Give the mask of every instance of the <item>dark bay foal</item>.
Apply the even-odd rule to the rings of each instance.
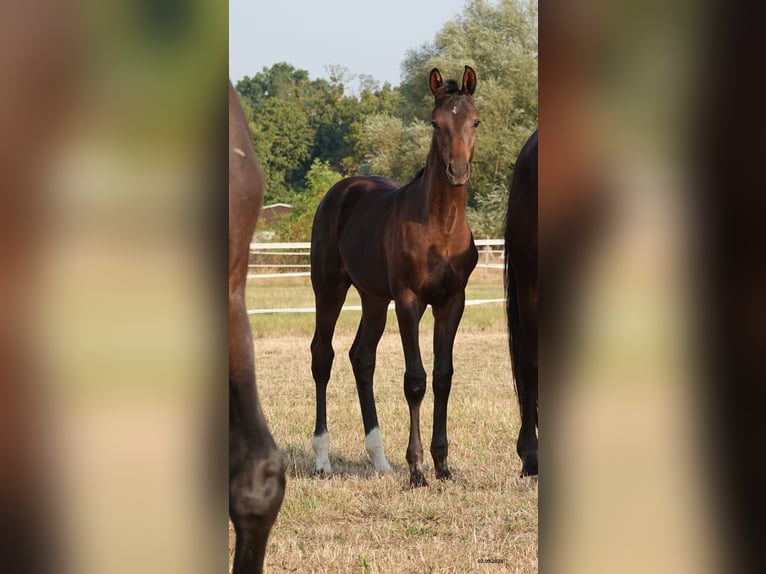
[[[377,471],[388,472],[392,469],[385,457],[372,388],[377,346],[385,327],[389,302],[393,299],[405,358],[404,391],[410,413],[410,431],[406,459],[409,465],[411,486],[425,486],[419,416],[426,389],[426,377],[419,344],[418,327],[427,305],[431,305],[434,318],[434,422],[431,449],[437,479],[450,479],[446,417],[453,372],[453,345],[464,308],[466,283],[479,258],[466,217],[467,187],[479,118],[472,99],[477,84],[475,71],[466,65],[461,88],[454,80],[444,81],[436,68],[431,71],[428,84],[436,102],[432,114],[433,136],[425,167],[411,182],[401,187],[393,180],[377,177],[352,177],[335,184],[321,201],[314,219],[311,242],[311,276],[316,302],[316,327],[312,343],[312,372],[316,386],[316,424],[312,443],[316,456],[315,469],[318,474],[331,472],[326,414],[326,391],[334,355],[331,338],[349,287],[354,284],[362,299],[362,317],[350,354],[362,413],[366,448]]]

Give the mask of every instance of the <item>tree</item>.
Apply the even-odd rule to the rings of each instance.
[[[276,231],[276,239],[283,241],[309,241],[313,222],[313,218],[319,203],[329,189],[336,183],[343,178],[341,174],[333,170],[329,163],[315,158],[305,177],[305,190],[296,198],[288,219],[282,223]]]
[[[335,166],[339,166],[347,147],[345,140],[347,130],[341,118],[338,103],[343,97],[343,84],[323,79],[310,80],[308,72],[296,69],[288,63],[279,63],[258,73],[252,78],[246,77],[237,83],[237,89],[242,99],[253,137],[255,147],[267,178],[266,202],[280,201],[295,203],[297,197],[303,190],[305,176],[316,156],[325,158]]]
[[[348,130],[345,139],[347,145],[348,153],[341,162],[340,169],[349,175],[365,173],[365,160],[371,153],[372,147],[367,126],[368,122],[375,122],[374,118],[381,115],[394,117],[399,106],[400,96],[398,88],[393,88],[387,81],[381,88],[370,76],[363,76],[361,82],[362,90],[358,99],[347,98],[341,103],[347,107]]]
[[[255,113],[249,124],[255,148],[263,168],[267,181],[265,201],[291,201],[290,193],[294,191],[296,184],[302,181],[305,171],[305,164],[310,161],[315,132],[311,125],[308,110],[295,99],[268,98],[264,102],[259,112]]]
[[[367,118],[363,125],[360,140],[360,147],[367,150],[362,160],[361,171],[362,175],[383,175],[394,179],[403,184],[408,182],[424,164],[431,141],[431,127],[421,123],[411,123],[406,125],[401,119],[388,114],[376,114]]]
[[[307,72],[296,69],[285,62],[264,69],[253,77],[245,77],[236,84],[252,131],[255,147],[267,178],[266,202],[282,201],[294,204],[305,190],[306,176],[316,159],[325,162],[335,173],[360,174],[367,149],[362,145],[365,121],[374,114],[395,113],[399,103],[398,90],[385,83],[382,88],[369,76],[360,77],[361,92],[359,96],[346,96],[344,83],[356,79],[344,68],[337,66],[330,68],[331,78],[310,80]]]
[[[488,193],[477,195],[475,199],[476,207],[468,207],[466,214],[474,237],[490,239],[503,237],[504,229],[504,215],[507,209],[508,189],[506,185],[500,184]]]
[[[250,104],[252,110],[257,113],[261,111],[267,99],[272,98],[285,99],[299,95],[309,82],[309,76],[307,71],[297,69],[286,62],[274,64],[271,68],[264,68],[252,78],[246,76],[236,84],[236,91],[244,101]]]

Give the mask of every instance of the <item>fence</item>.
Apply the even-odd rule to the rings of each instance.
[[[248,273],[247,279],[268,279],[290,277],[306,277],[310,276],[308,257],[310,253],[310,243],[306,242],[283,243],[273,242],[250,243],[250,256],[249,269],[273,271],[266,273]],[[502,260],[504,241],[500,239],[478,239],[475,243],[480,253],[479,261],[476,269],[482,269],[486,278],[489,270],[503,269]]]
[[[247,278],[253,280],[292,277],[310,277],[308,258],[310,253],[310,243],[306,242],[284,243],[270,242],[250,243],[250,254],[249,269],[258,270],[266,270],[270,272],[248,273]],[[476,270],[482,269],[485,277],[491,270],[503,269],[503,253],[504,241],[500,239],[474,240],[480,254]],[[253,309],[248,310],[248,315],[272,313],[312,313],[316,310],[312,307],[299,308]],[[466,306],[479,305],[505,301],[503,299],[466,300]],[[353,305],[345,305],[341,311],[360,311],[362,307]],[[393,309],[393,302],[388,308]]]

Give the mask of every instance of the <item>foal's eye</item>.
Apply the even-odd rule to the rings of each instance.
[[[476,119],[473,124],[473,127],[476,128],[478,127],[481,122],[479,119]]]
[[[434,121],[432,121],[431,124],[434,130],[436,130],[440,129],[439,125]]]

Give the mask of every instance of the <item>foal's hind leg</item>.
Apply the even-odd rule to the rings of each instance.
[[[362,302],[362,316],[357,333],[349,354],[356,382],[362,415],[365,434],[365,446],[377,472],[391,472],[392,470],[384,454],[382,438],[380,433],[373,390],[373,379],[376,361],[376,349],[385,327],[387,315],[388,300],[361,294]]]
[[[337,282],[331,284],[326,281],[320,283],[312,276],[314,287],[316,303],[316,323],[315,332],[311,343],[312,363],[311,367],[316,389],[316,422],[314,434],[312,440],[312,446],[315,453],[315,474],[328,474],[332,471],[329,459],[329,447],[330,437],[327,426],[326,411],[326,391],[330,376],[334,355],[332,344],[332,339],[336,323],[344,302],[350,283],[347,277],[340,278]]]
[[[451,474],[447,463],[448,451],[448,443],[446,426],[447,418],[447,406],[452,383],[453,369],[453,350],[456,333],[464,310],[465,300],[465,292],[459,292],[447,305],[438,307],[433,310],[435,320],[434,331],[434,364],[433,379],[434,401],[433,435],[430,449],[434,463],[436,478],[441,479],[451,479]]]

